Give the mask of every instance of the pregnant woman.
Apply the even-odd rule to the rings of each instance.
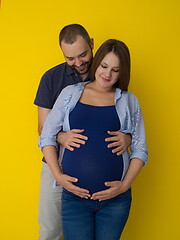
[[[67,87],[62,92],[58,98],[52,110],[47,117],[39,143],[48,164],[58,184],[63,185],[62,206],[62,218],[64,237],[65,240],[118,240],[120,237],[128,217],[131,204],[131,184],[139,173],[142,167],[147,161],[147,152],[143,120],[139,104],[137,98],[131,93],[127,91],[130,78],[130,57],[128,48],[122,41],[111,39],[103,43],[95,55],[92,67],[92,77],[91,82],[81,83]],[[84,133],[88,138],[85,145],[72,151],[66,149],[61,151],[59,163],[57,151],[56,136],[59,131],[68,131],[72,129],[84,129]],[[132,140],[129,153],[128,150],[119,156],[115,154],[108,148],[105,140],[108,136],[107,131],[119,131],[131,134]],[[83,199],[72,193],[68,187],[67,180],[67,176],[71,176],[75,185],[86,190],[86,193]]]

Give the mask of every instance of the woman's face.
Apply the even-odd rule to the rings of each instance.
[[[97,85],[103,88],[112,88],[112,87],[117,80],[118,80],[119,76],[120,68],[119,70],[120,63],[119,58],[112,52],[110,52],[104,57],[96,71],[95,76],[95,81]]]

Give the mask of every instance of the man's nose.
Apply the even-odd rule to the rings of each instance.
[[[75,66],[80,67],[82,63],[82,61],[78,58],[76,58],[75,61]]]

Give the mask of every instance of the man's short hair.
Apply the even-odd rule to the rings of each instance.
[[[90,44],[91,40],[88,33],[84,27],[78,24],[72,24],[65,26],[60,32],[59,37],[59,41],[60,47],[63,40],[65,43],[72,44],[76,41],[77,37],[78,36],[82,36],[87,43]]]

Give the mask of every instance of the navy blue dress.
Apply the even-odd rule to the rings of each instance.
[[[123,160],[122,155],[118,156],[112,153],[112,148],[108,149],[107,146],[110,142],[105,142],[105,138],[110,137],[107,133],[107,131],[118,131],[120,128],[120,122],[116,111],[115,106],[95,106],[84,104],[79,101],[70,114],[69,118],[70,124],[70,129],[85,129],[84,136],[85,134],[88,138],[85,145],[81,145],[79,149],[77,148],[72,152],[66,149],[65,149],[62,162],[62,167],[64,173],[74,177],[78,178],[78,182],[74,185],[90,190],[90,194],[103,190],[107,189],[104,183],[107,181],[121,180],[122,175],[123,171]]]

